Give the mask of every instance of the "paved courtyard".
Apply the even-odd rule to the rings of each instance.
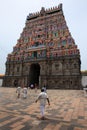
[[[40,118],[40,114],[39,103],[35,103],[35,100],[40,91],[39,89],[36,93],[34,90],[28,90],[28,95],[27,99],[23,99],[22,97],[18,99],[17,97],[16,88],[6,88],[0,87],[0,130],[87,130],[87,97],[84,96],[83,90],[47,90],[49,97],[51,103],[50,106],[46,105],[46,109],[45,114],[46,119],[45,120],[41,120]]]

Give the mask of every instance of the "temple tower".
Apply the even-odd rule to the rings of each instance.
[[[27,17],[25,25],[19,39],[18,38],[17,43],[13,48],[12,54],[8,54],[6,64],[6,71],[3,83],[3,86],[14,86],[15,84],[19,85],[20,84],[24,84],[28,86],[29,84],[33,84],[37,83],[41,88],[44,84],[46,84],[48,88],[69,89],[81,89],[81,74],[80,69],[81,65],[80,58],[80,53],[78,48],[73,39],[69,30],[63,13],[62,4],[60,4],[56,7],[51,8],[46,10],[43,6],[40,11],[41,12],[31,13],[27,16]]]

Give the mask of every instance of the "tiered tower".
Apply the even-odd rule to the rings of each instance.
[[[43,7],[41,8],[40,12],[33,14],[32,13],[28,15],[26,20],[25,27],[24,27],[19,39],[18,39],[17,43],[13,48],[13,52],[7,56],[6,67],[6,71],[3,83],[3,86],[14,86],[15,84],[19,85],[20,84],[24,84],[28,86],[29,84],[33,84],[37,83],[41,88],[44,84],[46,84],[48,88],[70,89],[81,89],[81,78],[80,65],[81,67],[80,58],[80,53],[74,40],[72,37],[65,20],[62,7],[62,4],[61,4],[57,6],[59,7],[55,7],[48,9],[44,10],[46,9]]]

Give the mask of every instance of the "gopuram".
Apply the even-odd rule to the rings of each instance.
[[[3,86],[7,86],[9,87],[23,84],[27,86],[31,84],[35,84],[35,83],[40,87],[47,85],[48,90],[49,89],[81,89],[81,73],[80,69],[81,67],[80,56],[80,52],[73,38],[72,37],[67,25],[65,18],[63,13],[62,4],[60,4],[56,7],[51,8],[46,10],[43,6],[40,11],[35,13],[31,13],[27,16],[26,20],[25,25],[19,39],[18,39],[16,44],[13,48],[13,50],[9,55],[8,53],[6,64],[6,70],[3,82]]]

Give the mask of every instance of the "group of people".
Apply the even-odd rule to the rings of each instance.
[[[45,119],[44,114],[45,116],[45,109],[46,103],[47,101],[49,106],[50,104],[50,103],[48,95],[46,90],[46,86],[45,86],[41,88],[41,91],[37,97],[36,101],[35,99],[36,104],[39,100],[40,104],[40,105],[41,119],[44,120]],[[27,91],[28,91],[27,87],[23,87],[22,92],[24,98],[27,98]],[[21,94],[21,87],[18,87],[16,91],[18,94],[17,98],[18,97],[19,98]]]
[[[20,88],[22,87],[18,86],[16,90],[17,96],[19,99],[22,93],[23,98],[27,98],[27,95],[28,91],[27,87]]]

